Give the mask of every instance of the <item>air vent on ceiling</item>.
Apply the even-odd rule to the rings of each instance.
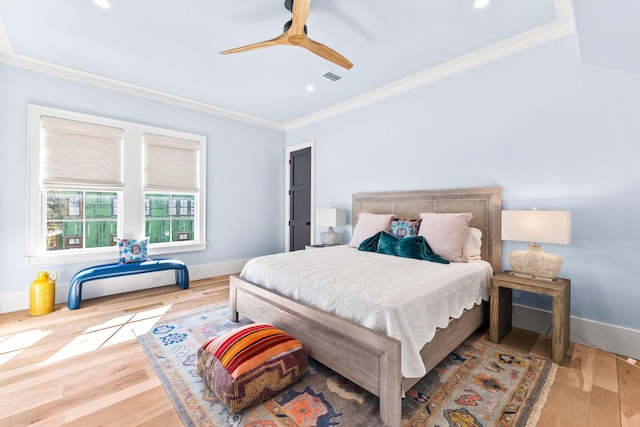
[[[333,81],[333,82],[341,80],[343,77],[337,74],[330,71],[328,71],[322,75],[324,77],[329,80]]]

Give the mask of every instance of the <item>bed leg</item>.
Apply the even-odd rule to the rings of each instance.
[[[380,417],[382,421],[386,427],[401,427],[401,399],[402,399],[399,395],[398,398],[383,402],[381,398],[380,403]],[[397,413],[397,416],[392,415],[390,414]]]
[[[236,276],[230,276],[230,286],[229,290],[230,296],[230,320],[233,322],[238,322],[239,318],[239,315],[237,311],[237,289],[234,282]]]
[[[380,377],[381,381],[380,388],[380,417],[385,426],[390,427],[401,427],[402,409],[402,392],[401,388],[402,380],[400,365],[401,364],[400,351],[400,342],[397,345],[391,348],[384,354],[380,357]]]

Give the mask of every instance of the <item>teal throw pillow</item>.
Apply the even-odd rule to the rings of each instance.
[[[384,232],[379,232],[374,235],[362,241],[358,248],[360,251],[375,252],[377,251],[379,239],[380,239],[380,235]]]
[[[421,236],[402,238],[398,238],[384,232],[380,232],[375,235],[363,241],[358,249],[362,251],[375,252],[390,255],[429,261],[445,264],[449,264],[449,261],[434,253],[426,240]]]
[[[383,254],[399,256],[405,258],[424,259],[426,255],[425,241],[422,236],[412,237],[398,238],[384,232],[380,237],[378,244],[377,252]]]

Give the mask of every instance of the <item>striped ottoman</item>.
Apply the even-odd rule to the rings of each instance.
[[[231,412],[235,413],[265,400],[296,381],[307,371],[308,365],[307,350],[301,342],[282,331],[268,324],[250,324],[217,336],[203,344],[197,352],[197,371],[200,376],[217,397]]]

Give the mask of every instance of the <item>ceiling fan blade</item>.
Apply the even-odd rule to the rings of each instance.
[[[303,47],[307,49],[313,53],[338,65],[346,69],[351,69],[353,65],[350,61],[339,53],[325,45],[314,41],[308,37],[304,37],[300,43],[297,43],[298,46]]]
[[[289,44],[287,40],[283,34],[275,38],[243,46],[226,50],[219,53],[224,54],[228,54],[248,51],[258,49],[274,46],[278,45]]]
[[[292,21],[292,25],[288,32],[290,36],[300,36],[304,35],[304,29],[310,10],[311,0],[293,0]]]

